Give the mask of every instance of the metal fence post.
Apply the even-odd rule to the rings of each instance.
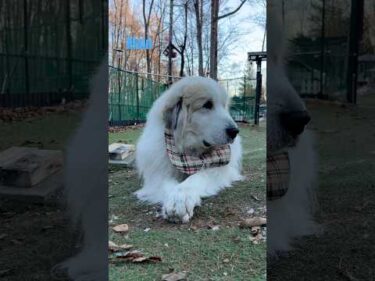
[[[254,124],[257,125],[259,124],[259,107],[260,101],[262,81],[261,66],[261,59],[259,59],[255,62],[257,63],[257,75],[256,80],[257,78],[256,85],[256,92],[255,103],[254,120]]]
[[[137,123],[140,122],[139,111],[139,100],[138,89],[139,91],[138,82],[138,73],[134,74],[136,75],[136,92],[135,90],[136,94],[136,102],[137,118]]]

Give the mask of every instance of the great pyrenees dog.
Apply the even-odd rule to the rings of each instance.
[[[193,216],[194,208],[200,205],[203,198],[215,195],[221,190],[230,186],[235,181],[241,180],[241,157],[242,153],[238,127],[229,113],[229,99],[224,89],[214,80],[202,77],[185,77],[174,84],[155,101],[147,116],[147,121],[136,148],[136,163],[137,169],[143,181],[143,187],[135,193],[139,200],[162,205],[162,216],[169,221],[187,223]],[[184,155],[184,159],[201,159],[216,149],[226,145],[229,153],[227,164],[208,166],[202,160],[202,167],[191,173],[187,173],[178,168],[171,159],[167,151],[166,129],[174,141],[175,149],[174,153]]]
[[[279,253],[291,250],[294,239],[301,236],[315,234],[320,229],[313,217],[316,206],[315,196],[317,159],[314,149],[313,134],[304,128],[311,119],[303,101],[288,80],[284,66],[285,43],[280,16],[281,12],[278,1],[268,1],[268,47],[267,70],[267,90],[268,94],[267,105],[267,153],[268,159],[277,157],[279,155],[286,155],[289,164],[287,181],[280,176],[278,185],[285,185],[287,190],[285,194],[279,198],[268,198],[267,205],[268,226],[267,237],[267,247],[269,255],[274,256]],[[279,164],[268,162],[268,169]],[[273,172],[268,170],[267,174]]]

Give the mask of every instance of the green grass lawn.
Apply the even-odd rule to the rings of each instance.
[[[319,185],[317,191],[319,207],[316,214],[316,219],[324,228],[324,233],[318,237],[313,236],[302,238],[296,243],[296,249],[280,259],[269,264],[268,273],[269,280],[297,281],[304,280],[374,280],[375,276],[375,237],[374,233],[375,225],[374,215],[375,211],[375,101],[375,96],[358,97],[359,106],[341,106],[325,104],[309,104],[308,107],[312,115],[312,121],[310,128],[316,133],[316,148],[319,159]]]
[[[251,216],[246,212],[252,207],[255,211],[255,215],[265,216],[266,130],[263,123],[259,128],[248,125],[241,127],[244,154],[243,165],[246,181],[238,183],[233,187],[222,192],[218,196],[204,200],[202,206],[196,209],[194,217],[188,225],[173,224],[166,222],[157,216],[160,206],[146,205],[138,202],[132,193],[141,187],[135,170],[110,166],[109,205],[109,212],[110,226],[126,222],[130,228],[128,236],[122,236],[113,232],[110,227],[109,234],[111,240],[119,244],[125,243],[134,245],[134,248],[140,250],[146,254],[161,256],[163,262],[155,264],[141,264],[123,263],[110,265],[110,280],[142,281],[155,280],[160,280],[162,275],[168,273],[171,268],[177,271],[188,271],[188,280],[265,280],[266,264],[266,246],[264,242],[256,245],[250,241],[250,231],[238,228],[238,224],[242,218]],[[129,129],[122,132],[109,133],[109,143],[120,141],[127,143],[135,143],[142,129]],[[219,226],[219,230],[214,231],[208,227],[213,224]],[[151,229],[145,232],[147,228]]]

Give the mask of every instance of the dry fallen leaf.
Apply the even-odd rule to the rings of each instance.
[[[257,196],[253,195],[250,196],[256,201],[260,201],[260,200]]]
[[[252,236],[249,237],[250,241],[254,244],[259,244],[263,239],[264,241],[261,231],[260,227],[254,227],[254,229],[252,229]]]
[[[143,257],[144,255],[139,251],[136,250],[132,251],[116,253],[116,258],[126,260],[132,260],[136,258]]]
[[[118,246],[120,247],[119,248],[122,250],[127,250],[133,248],[133,245],[129,244],[123,244]]]
[[[122,224],[118,225],[112,228],[114,232],[115,231],[117,233],[124,233],[128,232],[129,228],[127,224]]]
[[[199,228],[197,226],[193,225],[191,225],[190,228],[191,230],[195,231]]]
[[[162,281],[180,281],[187,280],[187,272],[183,271],[181,272],[174,272],[167,274],[162,275]]]
[[[117,251],[118,247],[119,246],[115,243],[111,241],[109,241],[108,246],[109,250],[115,252],[113,251]]]
[[[143,257],[137,258],[132,260],[132,262],[137,263],[147,262],[151,262],[155,263],[157,262],[161,262],[161,257],[157,256],[151,256],[149,257]]]
[[[136,263],[143,263],[150,262],[154,263],[163,261],[162,260],[161,257],[155,256],[145,257],[144,254],[139,251],[135,250],[133,251],[132,251],[116,253],[116,259],[119,260]]]
[[[258,226],[255,226],[251,227],[251,233],[254,237],[255,236],[261,233],[261,228]]]
[[[116,252],[124,250],[128,250],[132,248],[133,246],[134,245],[126,244],[118,245],[115,243],[111,241],[109,241],[108,247],[111,252]]]
[[[253,217],[255,218],[250,218],[242,220],[241,224],[240,222],[240,227],[243,228],[250,228],[256,226],[260,226],[268,224],[266,218],[260,217]]]

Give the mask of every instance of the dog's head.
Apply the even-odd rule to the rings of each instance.
[[[165,126],[173,131],[175,142],[177,147],[180,152],[188,152],[194,154],[199,154],[211,148],[216,145],[222,145],[232,143],[236,137],[239,131],[237,126],[228,111],[229,101],[228,97],[224,89],[215,81],[209,78],[197,77],[186,77],[177,82],[169,89],[163,116],[165,122]]]
[[[268,107],[267,114],[267,149],[271,154],[277,152],[286,148],[295,146],[298,140],[299,135],[304,131],[305,127],[310,120],[310,117],[303,102],[281,70],[275,68],[270,71],[268,78],[269,79],[268,88],[268,98],[267,103]]]
[[[287,149],[296,145],[298,141],[298,136],[303,132],[305,127],[310,120],[310,117],[302,100],[289,81],[286,75],[286,71],[283,69],[286,45],[280,17],[280,5],[279,1],[274,0],[269,2],[268,7],[268,11],[269,15],[267,24],[268,40],[267,45],[268,47],[267,70],[267,149],[268,153],[273,154],[283,150]]]

